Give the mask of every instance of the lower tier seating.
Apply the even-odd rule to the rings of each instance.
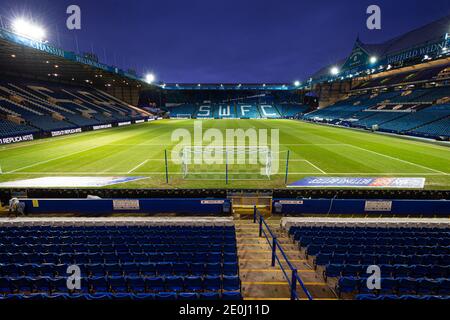
[[[240,299],[241,295],[235,230],[234,227],[218,226],[188,227],[107,226],[97,227],[0,227],[0,299],[148,299],[152,300],[199,299]],[[70,289],[67,284],[69,266],[79,267],[81,285],[79,289]]]
[[[338,226],[333,227],[329,226],[292,226],[289,231],[290,236],[297,242],[301,251],[305,253],[306,257],[312,259],[315,267],[323,272],[324,279],[328,281],[336,281],[335,290],[339,297],[343,294],[356,295],[393,295],[400,297],[405,295],[426,296],[440,296],[444,297],[450,295],[450,229],[443,227],[405,227],[400,225],[396,227],[384,227],[380,226],[368,227]],[[367,279],[373,273],[368,271],[370,266],[378,266],[381,273],[381,290],[368,290]]]

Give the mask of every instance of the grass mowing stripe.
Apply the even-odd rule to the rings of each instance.
[[[98,148],[101,146],[96,146],[87,149],[71,153],[58,157],[39,162],[17,169],[7,172],[8,173],[14,173],[18,171],[20,171],[39,165],[47,163],[61,159],[85,152],[92,150],[96,148]]]
[[[375,154],[395,160],[405,163],[425,169],[439,173],[445,175],[449,175],[449,173],[446,173],[439,170],[434,169],[418,164],[401,159],[384,154],[367,149],[352,145],[348,145],[350,146],[357,149],[369,152]]]

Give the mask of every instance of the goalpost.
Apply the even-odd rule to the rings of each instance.
[[[195,147],[184,147],[181,154],[182,170],[183,179],[223,180],[252,180],[271,179],[272,171],[273,154],[268,146],[242,147],[230,147],[199,146]]]
[[[176,117],[176,119],[191,119],[192,117],[192,115],[190,114],[177,114]]]

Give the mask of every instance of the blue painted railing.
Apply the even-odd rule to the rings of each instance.
[[[291,300],[299,300],[299,296],[297,292],[297,283],[300,285],[303,291],[309,300],[314,300],[306,287],[304,283],[298,274],[298,270],[293,266],[275,235],[267,224],[263,216],[259,212],[256,206],[254,208],[254,214],[253,223],[259,223],[259,237],[265,237],[272,251],[272,260],[271,264],[273,268],[278,263],[289,285],[290,289],[291,296]],[[284,260],[289,268],[284,267],[282,262]],[[279,250],[280,256],[277,253],[277,249]],[[291,274],[287,274],[290,270]]]

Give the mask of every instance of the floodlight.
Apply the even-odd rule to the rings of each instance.
[[[155,80],[155,75],[151,73],[149,75],[148,73],[145,77],[145,81],[150,84],[154,82]]]
[[[40,26],[27,21],[21,18],[19,18],[13,22],[12,27],[14,32],[22,36],[38,41],[43,41],[46,35],[46,31]]]
[[[299,87],[301,85],[300,81],[295,81],[294,84],[294,86]]]
[[[340,72],[338,67],[332,67],[330,71],[331,74],[334,75],[338,75],[339,73]]]
[[[372,56],[371,58],[370,56],[370,63],[373,64],[377,63],[378,59],[376,56]]]

